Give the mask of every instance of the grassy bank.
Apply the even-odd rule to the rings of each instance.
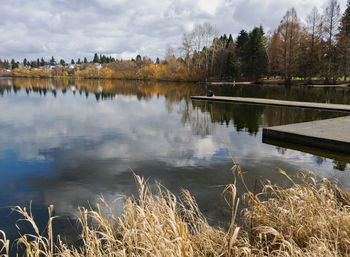
[[[254,194],[249,191],[241,198],[248,203],[247,208],[243,210],[243,226],[239,227],[235,221],[240,200],[236,195],[236,184],[230,184],[225,187],[224,193],[232,212],[231,222],[226,230],[221,228],[210,226],[201,212],[194,199],[188,191],[183,191],[181,199],[177,199],[171,192],[159,185],[156,194],[152,193],[150,188],[142,178],[136,176],[138,188],[138,198],[126,197],[122,215],[114,216],[106,203],[102,200],[96,210],[80,209],[79,225],[81,225],[81,246],[70,246],[61,241],[53,242],[52,212],[53,206],[49,207],[50,218],[45,233],[41,234],[36,226],[34,219],[28,211],[19,207],[14,208],[33,226],[35,234],[22,236],[17,243],[25,248],[25,256],[341,256],[350,254],[350,195],[325,179],[319,181],[311,173],[304,173],[296,184],[288,175],[281,171],[292,184],[291,188],[283,188],[266,182],[260,194]],[[10,243],[6,239],[6,235],[1,233],[0,249],[4,257],[9,253]],[[235,166],[236,173],[241,178],[239,183],[244,183],[239,166]]]

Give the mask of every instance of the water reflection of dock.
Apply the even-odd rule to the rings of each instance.
[[[343,111],[350,112],[350,105],[333,104],[310,102],[291,101],[259,98],[236,97],[215,96],[213,97],[201,96],[192,96],[191,98],[194,100],[219,101],[217,102],[234,102],[239,103],[258,104],[267,105],[284,106],[288,107],[307,108],[327,110],[338,111]]]

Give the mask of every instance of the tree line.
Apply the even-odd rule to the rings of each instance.
[[[337,0],[330,0],[321,14],[315,6],[306,18],[306,23],[301,22],[294,8],[287,10],[278,27],[269,35],[265,35],[262,25],[249,32],[242,30],[234,41],[231,35],[216,37],[215,32],[209,24],[199,25],[190,33],[184,35],[182,44],[187,68],[201,73],[207,78],[247,80],[254,80],[273,77],[282,79],[289,83],[293,78],[300,78],[310,82],[314,79],[324,79],[326,83],[334,83],[341,76],[345,81],[349,75],[350,27],[350,1],[348,1],[344,13],[340,14],[340,7]],[[212,42],[209,46],[206,42]],[[213,37],[212,41],[208,40]]]
[[[57,62],[54,57],[46,62],[43,58],[29,61],[25,58],[21,64],[13,59],[9,62],[8,60],[0,61],[0,68],[12,69],[15,76],[49,76],[66,74],[84,78],[152,79],[163,80],[181,80],[188,81],[221,80],[254,81],[269,78],[277,78],[290,82],[295,78],[303,79],[309,82],[316,79],[321,79],[328,83],[333,83],[342,76],[345,81],[349,75],[350,27],[350,0],[347,3],[345,11],[341,15],[338,0],[330,0],[321,14],[317,8],[313,8],[306,18],[305,22],[301,22],[294,8],[288,9],[277,28],[273,32],[266,35],[262,26],[254,27],[251,31],[241,30],[237,37],[233,38],[232,34],[218,36],[214,27],[208,23],[196,25],[192,31],[183,35],[180,50],[182,56],[176,57],[175,50],[169,47],[163,60],[158,58],[154,61],[147,57],[138,56],[130,60],[119,60],[112,57],[95,53],[92,60],[88,61],[86,57],[76,61],[72,59],[70,63],[77,65],[71,70],[65,70],[66,64],[64,60]],[[55,68],[54,72],[31,71],[30,69],[43,67],[48,65],[56,67],[58,63],[63,69]]]

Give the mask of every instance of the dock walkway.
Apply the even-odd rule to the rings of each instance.
[[[323,120],[299,123],[287,125],[277,126],[266,128],[263,129],[263,141],[266,139],[280,140],[285,142],[289,142],[318,148],[350,154],[350,116],[345,116],[345,117]]]
[[[334,104],[307,102],[292,101],[280,100],[271,99],[257,98],[236,97],[216,96],[211,97],[203,96],[192,96],[191,98],[194,100],[216,101],[219,102],[233,102],[240,103],[257,104],[268,105],[283,106],[290,107],[309,108],[326,110],[341,111],[350,112],[350,105]]]

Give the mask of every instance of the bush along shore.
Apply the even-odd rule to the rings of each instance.
[[[31,213],[24,208],[14,207],[33,228],[34,234],[24,234],[17,241],[18,247],[24,249],[24,256],[344,256],[350,254],[350,194],[326,179],[319,180],[310,172],[303,173],[296,184],[285,172],[280,171],[293,185],[287,189],[266,182],[261,192],[256,194],[248,190],[242,197],[248,206],[243,211],[243,226],[238,226],[235,220],[240,200],[236,195],[236,183],[225,186],[224,193],[230,195],[229,205],[232,212],[230,224],[226,229],[209,225],[189,191],[184,190],[180,199],[159,184],[154,194],[143,178],[135,175],[138,188],[138,197],[125,197],[125,202],[121,216],[115,216],[103,198],[95,210],[80,208],[80,215],[78,224],[81,228],[81,242],[79,246],[68,245],[59,239],[54,240],[52,221],[53,206],[49,206],[49,218],[46,231],[40,232]],[[1,232],[0,249],[1,256],[8,256],[13,248],[3,232]],[[234,165],[234,175],[239,177],[245,186],[240,166]]]

